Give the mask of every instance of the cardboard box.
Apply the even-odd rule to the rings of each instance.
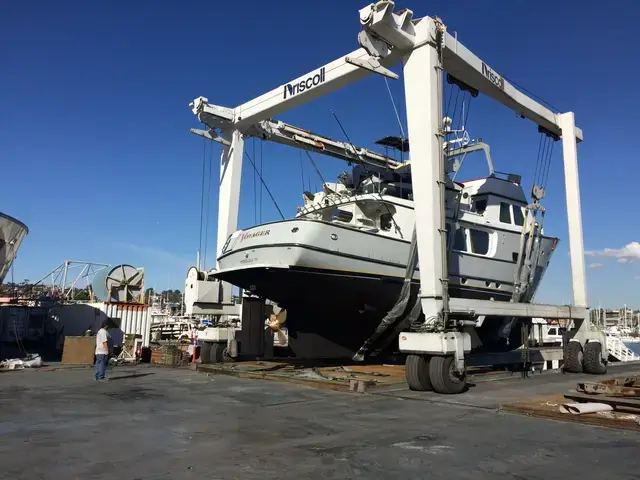
[[[94,336],[87,337],[83,336],[66,336],[64,342],[62,359],[61,363],[64,364],[89,365],[93,365],[94,363],[96,343],[96,337]]]

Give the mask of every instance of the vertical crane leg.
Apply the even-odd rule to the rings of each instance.
[[[221,154],[218,211],[217,242],[216,249],[216,261],[220,254],[228,236],[237,230],[240,196],[241,175],[244,151],[244,140],[242,134],[237,130],[229,130],[222,133],[223,138],[231,143],[230,146],[223,146]],[[230,283],[222,282],[223,294],[221,303],[226,304],[232,303],[232,288]]]
[[[574,134],[575,124],[573,111],[557,115],[563,133],[562,138],[565,180],[565,186],[568,222],[570,255],[572,279],[573,306],[587,307],[585,270],[583,237],[577,156],[576,139]],[[565,136],[564,132],[571,132]]]
[[[563,133],[562,138],[566,197],[572,282],[573,305],[579,307],[587,307],[586,280],[580,195],[574,115],[572,111],[558,115],[558,122]],[[602,332],[589,332],[588,317],[581,320],[575,320],[575,326],[570,333],[570,340],[565,349],[565,369],[574,372],[585,371],[589,373],[601,374],[606,372],[606,363],[608,356],[606,338]]]
[[[443,277],[446,273],[443,268],[444,254],[442,236],[444,209],[444,170],[442,144],[440,134],[441,98],[438,86],[442,76],[437,51],[432,46],[427,44],[413,51],[404,58],[404,74],[409,143],[411,147],[412,177],[420,273],[422,308],[427,321],[440,315],[443,305]]]
[[[441,86],[442,72],[437,50],[427,43],[404,57],[404,71],[409,143],[411,147],[412,177],[420,275],[420,298],[427,325],[440,317],[446,304],[448,269],[445,253],[444,182],[444,162],[440,127],[442,119],[441,104]],[[407,341],[411,335],[420,344],[415,350],[424,353],[407,355],[405,375],[409,387],[414,390],[434,390],[439,393],[459,393],[466,388],[465,365],[465,352],[471,349],[468,335],[460,332],[427,332],[401,334],[401,343]]]

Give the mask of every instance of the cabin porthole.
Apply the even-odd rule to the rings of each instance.
[[[330,238],[335,241],[336,240],[338,239],[338,235],[334,233],[332,234],[331,234]]]
[[[295,228],[292,228],[291,232],[294,233],[298,232],[299,230],[299,228],[297,227],[293,227]]]

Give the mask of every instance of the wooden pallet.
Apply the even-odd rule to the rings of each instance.
[[[185,364],[185,352],[177,346],[171,345],[163,346],[157,349],[152,350],[150,360],[152,364],[161,365],[176,366]]]

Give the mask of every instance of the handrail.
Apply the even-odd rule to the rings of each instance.
[[[606,338],[608,354],[617,360],[622,362],[635,361],[640,360],[640,356],[627,347],[622,340],[616,337],[608,336]]]

